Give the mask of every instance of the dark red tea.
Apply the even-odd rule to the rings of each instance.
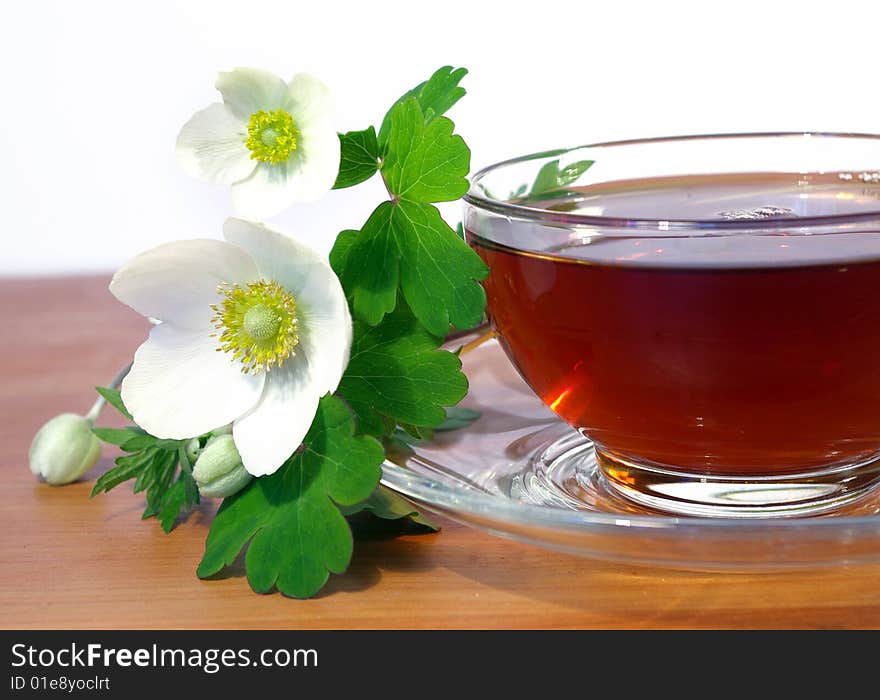
[[[612,454],[680,469],[732,474],[805,470],[868,457],[880,449],[880,257],[876,232],[818,236],[776,234],[694,239],[650,238],[582,241],[551,253],[516,250],[468,232],[469,241],[491,270],[485,285],[490,315],[502,345],[530,386],[553,410]]]

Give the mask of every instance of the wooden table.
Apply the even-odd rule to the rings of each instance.
[[[317,599],[301,601],[251,592],[240,567],[213,581],[200,581],[195,575],[214,506],[202,506],[168,536],[153,522],[141,522],[142,498],[124,487],[89,501],[90,482],[112,462],[110,452],[82,482],[62,488],[38,483],[27,468],[26,453],[34,431],[49,417],[63,411],[86,412],[93,399],[93,385],[105,383],[126,363],[146,332],[145,321],[114,300],[106,290],[107,278],[85,278],[0,280],[3,356],[0,374],[0,487],[4,524],[0,536],[0,625],[6,628],[457,628],[880,627],[880,565],[775,574],[706,574],[632,567],[577,558],[503,540],[446,521],[437,535],[411,534],[394,537],[381,528],[368,528],[358,534],[353,561],[347,575],[333,578]]]

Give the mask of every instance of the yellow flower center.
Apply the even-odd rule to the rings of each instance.
[[[248,122],[245,144],[251,153],[250,158],[274,165],[288,161],[291,154],[297,147],[297,132],[293,117],[285,110],[280,108],[270,112],[260,110],[252,114]]]
[[[285,360],[293,355],[298,342],[296,304],[294,297],[275,281],[258,281],[242,286],[237,284],[223,285],[217,288],[223,299],[219,304],[210,306],[215,313],[212,322],[217,331],[212,337],[218,337],[220,347],[216,350],[232,354],[232,360],[241,362],[243,372],[257,374],[273,367],[280,367]]]

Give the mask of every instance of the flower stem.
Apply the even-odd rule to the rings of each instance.
[[[393,193],[385,179],[384,175],[381,175],[381,163],[379,167],[382,182],[385,188],[390,200],[393,205],[397,205],[399,200],[399,196]]]
[[[103,396],[99,396],[85,417],[94,424],[106,404],[106,400]],[[113,389],[118,388],[122,381],[132,368],[132,363],[130,362],[112,379],[108,386]]]
[[[461,356],[465,355],[474,350],[481,345],[495,337],[497,333],[494,329],[489,329],[487,324],[474,329],[478,332],[482,331],[482,333],[462,346],[459,350],[458,355]]]
[[[466,330],[457,330],[447,335],[444,341],[444,345],[448,347],[458,340],[467,339],[455,352],[460,356],[467,354],[497,336],[497,331],[493,329],[487,320],[476,326]]]

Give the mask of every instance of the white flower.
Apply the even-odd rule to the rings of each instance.
[[[34,437],[29,452],[29,465],[33,474],[40,476],[48,483],[54,485],[63,485],[75,481],[95,465],[101,454],[101,442],[92,432],[93,420],[89,417],[69,413],[65,413],[54,417],[41,427]]]
[[[213,182],[232,185],[232,202],[236,212],[249,218],[261,219],[271,217],[296,202],[316,199],[331,189],[337,176],[340,160],[340,142],[331,120],[333,105],[328,88],[314,76],[298,73],[287,83],[269,72],[252,68],[239,68],[219,75],[216,85],[223,98],[223,103],[215,103],[198,112],[183,126],[177,141],[177,155],[182,166],[193,176]]]
[[[234,440],[247,472],[256,476],[275,472],[301,443],[314,417],[320,396],[335,390],[348,363],[353,327],[342,286],[327,262],[303,242],[262,225],[230,218],[223,229],[226,241],[190,240],[165,244],[135,257],[118,271],[109,286],[113,295],[143,315],[161,320],[135,354],[133,366],[120,387],[123,400],[138,426],[159,438],[188,439],[232,423]]]

